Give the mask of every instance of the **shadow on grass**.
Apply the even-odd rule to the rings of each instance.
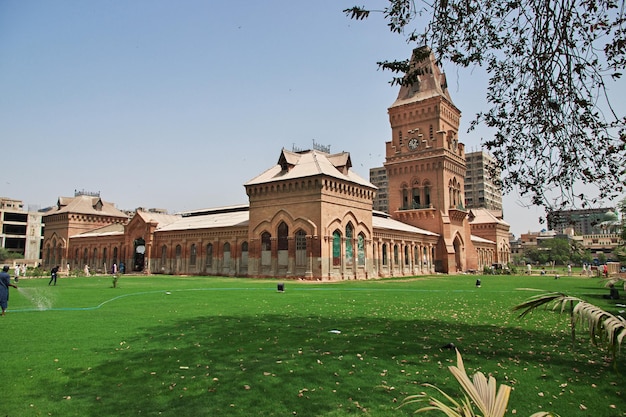
[[[452,341],[463,354],[469,374],[478,370],[495,375],[498,382],[516,386],[511,398],[519,397],[518,415],[531,415],[537,405],[568,415],[551,404],[549,396],[537,398],[537,384],[571,374],[574,368],[585,385],[594,380],[599,386],[603,375],[612,372],[606,365],[589,365],[587,345],[580,344],[581,352],[571,353],[568,329],[557,335],[508,327],[456,324],[433,321],[390,320],[377,318],[338,319],[314,317],[285,317],[278,314],[246,317],[213,316],[148,327],[134,335],[116,342],[117,348],[106,353],[107,358],[91,369],[66,369],[67,383],[53,383],[41,387],[41,396],[72,397],[71,415],[126,416],[287,416],[342,416],[368,413],[372,416],[412,415],[414,408],[395,409],[400,399],[423,390],[418,384],[427,382],[450,387],[449,391],[458,392],[446,366],[456,363],[455,351],[441,348]]]

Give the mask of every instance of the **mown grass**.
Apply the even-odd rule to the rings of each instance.
[[[414,408],[397,408],[403,397],[423,391],[422,383],[432,383],[453,394],[460,391],[446,366],[456,363],[454,351],[441,348],[452,341],[460,350],[469,373],[480,370],[513,387],[508,415],[528,416],[538,410],[551,410],[563,416],[626,416],[623,374],[626,368],[622,354],[615,370],[602,349],[592,345],[580,329],[576,343],[572,346],[567,316],[541,310],[520,321],[510,308],[535,294],[557,290],[578,296],[617,314],[615,302],[601,299],[606,291],[596,279],[572,277],[481,276],[482,288],[474,287],[476,276],[444,276],[333,283],[285,282],[286,292],[276,292],[276,280],[231,279],[210,277],[122,277],[114,289],[110,277],[60,278],[57,287],[48,287],[46,279],[21,279],[19,292],[12,289],[8,315],[0,320],[3,348],[1,416],[19,417],[34,416],[390,416],[412,415]]]

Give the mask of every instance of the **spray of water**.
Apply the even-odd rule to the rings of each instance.
[[[51,308],[53,303],[53,299],[51,298],[50,293],[40,288],[27,288],[19,287],[18,291],[25,297],[39,310],[47,310]]]

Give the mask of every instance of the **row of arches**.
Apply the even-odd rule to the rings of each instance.
[[[449,208],[463,208],[464,199],[463,192],[464,192],[461,188],[461,183],[455,178],[450,179],[448,183],[449,201]]]
[[[413,209],[429,208],[432,204],[431,195],[432,186],[429,180],[425,180],[421,182],[418,180],[414,180],[410,188],[406,183],[402,185],[402,209],[406,210]]]
[[[314,223],[304,218],[293,219],[283,214],[261,222],[252,231],[245,228],[226,230],[204,229],[174,231],[153,231],[144,236],[128,236],[124,233],[107,235],[69,238],[69,248],[58,239],[49,241],[45,258],[48,263],[82,269],[87,264],[93,273],[109,272],[113,264],[125,264],[127,272],[142,271],[146,273],[160,273],[178,275],[250,276],[261,277],[278,277],[327,280],[362,279],[383,276],[420,274],[431,272],[434,264],[434,242],[424,242],[425,235],[388,230],[373,238],[372,226],[358,220],[350,210],[343,217],[332,219],[320,235]]]

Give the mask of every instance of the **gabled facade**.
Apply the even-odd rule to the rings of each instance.
[[[76,193],[74,197],[60,197],[55,206],[43,215],[43,221],[46,226],[44,233],[43,248],[44,265],[51,267],[56,265],[65,266],[66,260],[70,258],[69,238],[73,236],[99,228],[117,224],[122,225],[126,224],[129,219],[127,215],[118,209],[111,203],[103,201],[99,195],[91,195]]]
[[[373,255],[372,203],[376,189],[372,184],[355,174],[351,169],[350,155],[346,152],[331,155],[317,150],[297,153],[283,150],[277,165],[245,184],[250,206],[249,238],[250,244],[250,273],[257,276],[327,276],[331,279],[349,278],[353,279],[366,278],[371,274]]]
[[[493,211],[486,208],[476,208],[470,210],[469,216],[470,226],[472,235],[495,243],[496,247],[495,257],[488,262],[484,258],[481,263],[487,265],[493,263],[497,263],[505,265],[511,261],[510,229],[510,225],[502,219],[495,216]],[[477,248],[478,256],[483,256],[483,251]]]

